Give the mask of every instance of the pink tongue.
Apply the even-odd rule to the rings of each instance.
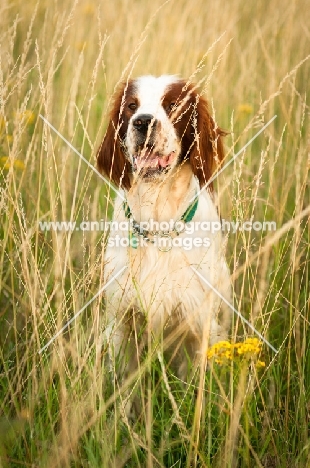
[[[136,161],[137,169],[140,170],[143,168],[164,168],[171,164],[173,161],[175,156],[175,152],[172,152],[166,156],[162,156],[160,157],[155,154],[150,154],[146,157],[137,157]]]

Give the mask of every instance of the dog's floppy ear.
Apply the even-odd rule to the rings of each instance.
[[[203,187],[210,179],[212,175],[220,166],[224,158],[224,149],[222,139],[227,133],[217,126],[211,116],[208,109],[208,102],[202,97],[196,94],[196,102],[194,106],[195,110],[192,116],[192,124],[194,132],[194,137],[195,141],[192,147],[190,154],[189,159],[193,172],[199,180],[200,187]],[[213,187],[212,183],[208,186],[212,191]]]
[[[122,86],[115,98],[114,105],[110,114],[110,119],[106,133],[97,153],[97,163],[99,170],[105,174],[116,186],[129,190],[131,185],[130,178],[131,166],[124,154],[121,143],[125,135],[127,123],[123,120],[126,120],[122,108],[123,98],[125,91],[125,86]]]

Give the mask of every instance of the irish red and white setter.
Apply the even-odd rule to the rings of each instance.
[[[161,343],[164,349],[170,350],[179,375],[184,379],[188,371],[188,356],[194,361],[205,355],[208,346],[226,337],[230,321],[228,311],[223,312],[220,296],[208,288],[190,267],[194,266],[226,299],[230,299],[230,275],[225,259],[221,232],[211,226],[219,226],[220,221],[214,199],[212,183],[202,190],[224,158],[222,138],[224,133],[214,122],[205,99],[193,85],[175,76],[165,75],[159,77],[145,76],[128,81],[116,93],[106,133],[98,152],[98,167],[120,190],[120,195],[115,199],[114,219],[105,256],[106,264],[106,282],[123,267],[128,266],[106,290],[107,324],[107,335],[114,357],[119,354],[126,374],[131,373],[136,366],[140,350],[152,339],[152,343]]]

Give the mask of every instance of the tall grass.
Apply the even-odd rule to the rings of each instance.
[[[114,1],[97,3],[93,1],[18,1],[1,3],[0,132],[0,234],[0,467],[241,467],[310,467],[310,448],[309,261],[309,95],[310,12],[306,1],[258,2],[192,0]],[[217,187],[223,219],[275,220],[278,230],[274,233],[251,231],[228,235],[227,255],[234,286],[234,304],[279,351],[276,356],[265,346],[261,359],[267,363],[263,370],[231,360],[224,367],[214,364],[203,379],[198,375],[185,387],[171,372],[161,356],[146,363],[139,376],[132,376],[143,401],[141,417],[132,425],[121,411],[124,391],[107,366],[105,345],[102,335],[105,325],[104,302],[97,299],[43,354],[37,351],[102,287],[104,236],[99,232],[41,232],[38,226],[39,220],[97,220],[109,218],[113,209],[108,189],[84,162],[38,118],[41,113],[94,165],[96,150],[104,133],[111,96],[117,83],[129,76],[174,73],[201,82],[219,124],[230,132],[226,139],[227,161],[275,114],[277,118],[219,178]],[[231,340],[247,335],[248,331],[235,319]]]

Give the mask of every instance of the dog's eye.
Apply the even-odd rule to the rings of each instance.
[[[176,102],[171,102],[169,106],[169,110],[175,110],[176,106]]]
[[[135,103],[130,103],[128,106],[129,109],[133,111],[135,111],[137,108],[137,104]]]

